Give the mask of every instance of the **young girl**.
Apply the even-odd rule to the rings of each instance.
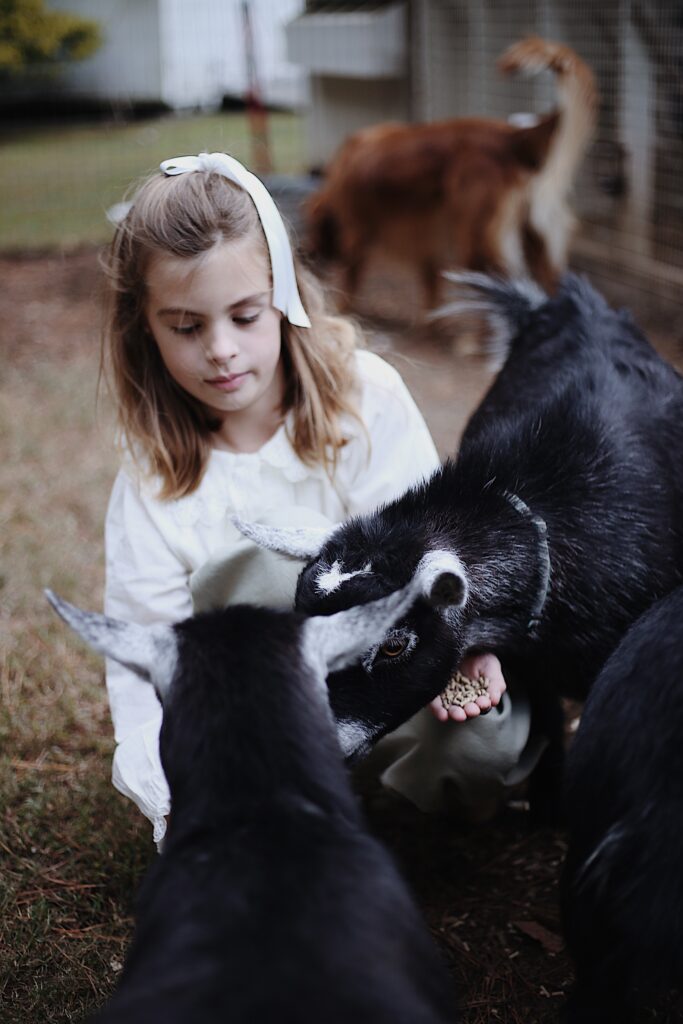
[[[240,600],[291,607],[300,562],[259,550],[236,531],[231,515],[283,525],[333,524],[391,499],[438,467],[439,460],[425,423],[395,369],[362,348],[350,323],[325,312],[320,286],[294,262],[284,225],[266,187],[235,160],[221,153],[169,160],[138,191],[124,220],[117,227],[110,252],[111,309],[104,347],[123,440],[123,464],[114,485],[106,519],[106,613],[144,623],[180,620],[198,609]],[[155,841],[163,837],[170,799],[157,752],[161,710],[153,691],[120,666],[108,664],[107,681],[117,744],[112,781],[153,821]],[[474,717],[498,704],[505,687],[496,658],[484,654],[462,666],[471,675],[483,668],[492,680],[490,695],[451,717]],[[467,750],[464,733],[487,725],[483,718],[461,729],[445,725],[449,744]],[[449,716],[436,704],[433,722]],[[414,780],[405,789],[420,804]],[[484,731],[477,740],[481,749],[489,744]],[[496,786],[501,765],[492,768]]]

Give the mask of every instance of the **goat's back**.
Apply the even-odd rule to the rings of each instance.
[[[300,638],[304,617],[237,605],[222,612],[204,613],[175,626],[180,661],[165,701],[160,750],[171,793],[172,814],[164,852],[152,868],[140,894],[135,937],[118,988],[98,1024],[171,1024],[268,1021],[295,1022],[440,1024],[454,1018],[450,986],[432,940],[389,853],[368,833],[345,769],[323,679],[309,666]]]
[[[519,308],[510,312],[511,339],[506,362],[464,431],[458,461],[460,475],[482,477],[495,470],[499,486],[507,480],[512,490],[517,481],[528,502],[559,522],[553,543],[569,530],[573,517],[583,500],[585,512],[605,521],[628,510],[634,511],[633,530],[643,534],[648,523],[673,530],[667,544],[683,530],[683,377],[661,358],[625,311],[613,311],[586,281],[567,275],[557,296],[533,310]]]
[[[627,634],[599,676],[586,703],[568,760],[565,793],[569,843],[562,883],[563,914],[569,947],[577,963],[578,999],[628,1000],[634,989],[651,991],[679,984],[683,973],[683,750],[683,587],[678,588],[643,615]]]
[[[437,1024],[455,1019],[455,1004],[433,944],[391,857],[377,841],[360,831],[357,824],[335,819],[334,814],[293,802],[289,807],[264,808],[260,821],[237,823],[234,832],[218,846],[210,833],[180,849],[170,848],[151,872],[140,895],[140,923],[120,988],[98,1022],[186,1024],[188,1020],[305,1022]]]
[[[468,424],[463,440],[463,447],[476,438],[484,426],[507,417],[538,417],[551,415],[564,394],[571,392],[579,416],[590,417],[593,421],[619,425],[628,433],[635,431],[651,436],[655,445],[660,443],[659,429],[676,430],[677,410],[683,410],[683,381],[677,371],[660,357],[626,311],[611,309],[585,279],[566,274],[556,297],[531,309],[523,300],[515,305],[515,285],[500,288],[494,309],[506,322],[502,333],[511,339],[503,342],[506,356],[504,366]]]
[[[477,494],[488,479],[520,496],[547,524],[552,566],[550,597],[544,615],[545,652],[538,647],[534,656],[554,666],[561,690],[580,695],[624,632],[649,605],[683,581],[683,379],[658,355],[626,313],[613,311],[585,281],[568,276],[556,297],[535,309],[498,305],[504,319],[508,314],[512,337],[507,361],[465,431],[455,472],[461,489]]]

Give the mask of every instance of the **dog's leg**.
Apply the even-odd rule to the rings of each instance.
[[[523,229],[522,238],[525,258],[531,275],[548,294],[553,294],[558,286],[560,276],[557,269],[551,263],[547,247],[544,239],[538,231],[527,221]]]
[[[437,307],[440,301],[441,293],[441,278],[438,265],[432,258],[427,257],[423,257],[419,265],[419,274],[423,292],[424,309],[428,311]]]
[[[363,265],[361,260],[352,259],[344,263],[342,278],[343,282],[337,304],[340,312],[345,313],[349,311],[353,306],[359,287]]]
[[[337,303],[340,312],[348,312],[353,306],[358,294],[362,277],[365,270],[369,245],[369,241],[358,232],[351,235],[347,232],[344,238],[341,250],[342,278],[342,290]]]

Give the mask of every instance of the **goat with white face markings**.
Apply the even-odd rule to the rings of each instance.
[[[564,930],[576,969],[576,984],[567,1009],[567,1024],[627,1024],[644,1003],[681,984],[683,977],[683,599],[682,586],[651,608],[632,626],[599,675],[585,705],[578,730],[568,756],[565,801],[569,840],[561,887]]]
[[[659,357],[626,313],[613,311],[586,282],[569,275],[551,300],[536,289],[475,275],[458,275],[458,283],[472,288],[478,307],[490,310],[508,352],[503,367],[465,431],[458,456],[435,473],[431,479],[373,513],[355,518],[333,532],[322,546],[315,538],[309,549],[310,562],[298,581],[297,607],[309,614],[324,614],[379,597],[406,583],[427,551],[442,550],[458,561],[452,570],[453,594],[440,610],[417,605],[372,656],[328,679],[332,708],[354,739],[346,753],[355,756],[406,720],[444,689],[450,674],[468,652],[492,651],[501,659],[507,681],[529,691],[533,728],[551,740],[532,779],[531,797],[539,816],[553,815],[559,789],[562,758],[560,694],[582,698],[626,629],[649,605],[683,581],[683,380]],[[337,564],[345,579],[328,592],[317,586],[322,568]],[[287,551],[287,532],[271,533],[262,541]],[[372,572],[358,573],[369,562]]]
[[[430,573],[420,582],[371,606],[316,619],[243,605],[196,616],[172,627],[132,625],[82,611],[48,594],[56,609],[91,646],[135,671],[154,686],[164,706],[160,748],[174,808],[162,855],[153,866],[140,892],[135,935],[118,988],[97,1024],[171,1024],[272,1021],[282,1024],[349,1024],[443,1024],[456,1018],[448,977],[408,891],[386,849],[368,834],[347,778],[328,701],[324,677],[330,668],[340,669],[377,641],[421,593],[429,599]]]

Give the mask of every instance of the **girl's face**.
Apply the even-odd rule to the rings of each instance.
[[[148,324],[168,372],[183,389],[201,402],[223,421],[235,413],[270,422],[279,411],[285,383],[280,362],[281,342],[281,314],[271,305],[271,286],[269,266],[261,247],[252,239],[246,238],[232,242],[221,242],[200,257],[186,258],[168,254],[152,256],[146,275],[146,313]]]

